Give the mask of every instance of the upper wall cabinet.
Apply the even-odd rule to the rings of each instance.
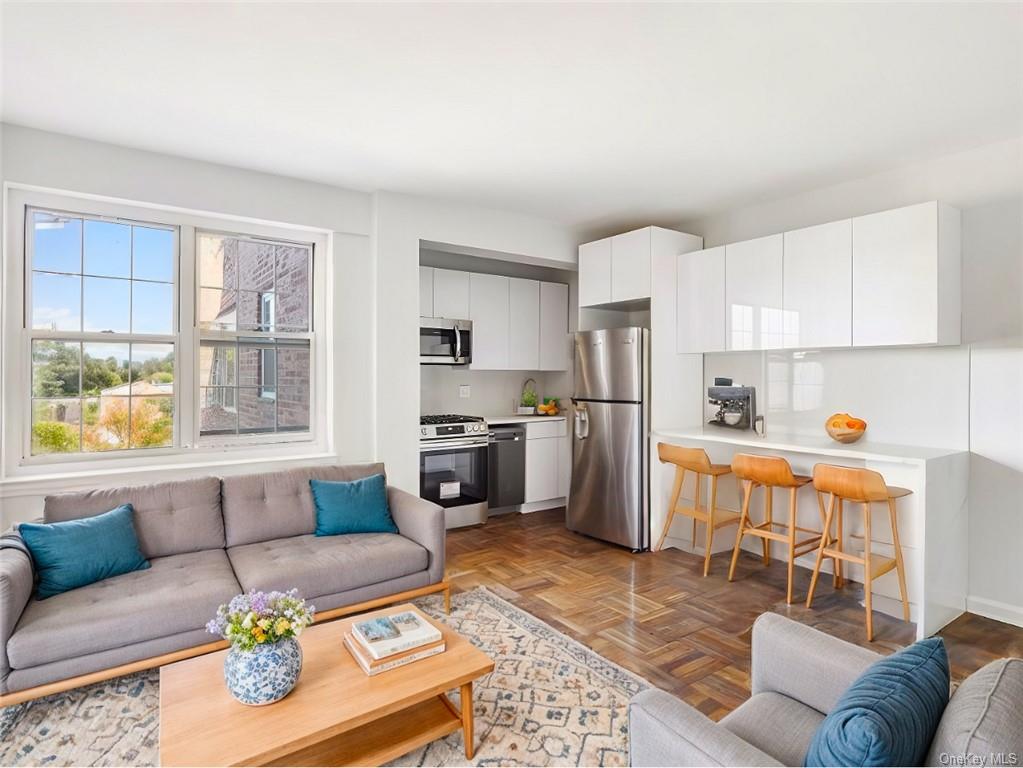
[[[677,352],[683,354],[725,350],[725,246],[677,255],[676,288],[677,308]]]
[[[509,342],[510,278],[497,275],[468,273],[470,296],[469,318],[473,324],[472,369],[509,369]]]
[[[929,202],[852,219],[853,282],[852,341],[854,346],[908,345],[916,344],[959,344],[961,312],[960,274],[960,212],[939,202]]]
[[[540,282],[539,342],[539,370],[569,370],[572,363],[572,348],[570,343],[568,318],[569,290],[567,284]]]
[[[717,321],[725,327],[725,349],[738,350],[930,345],[959,345],[961,338],[961,213],[956,209],[934,201],[724,246],[724,299],[718,321],[714,318],[718,290],[719,248],[679,257],[676,273],[676,348],[679,353],[718,351]]]
[[[610,305],[651,298],[651,282],[652,260],[655,252],[666,248],[672,257],[683,250],[691,249],[695,236],[658,227],[646,227],[579,246],[579,306],[584,307]]]
[[[455,319],[466,319],[470,317],[470,288],[469,273],[459,271],[436,268],[433,272],[433,316],[442,318]]]
[[[472,368],[482,370],[569,371],[572,361],[568,327],[568,285],[496,275],[472,273],[421,267],[421,312],[430,309],[428,301],[432,301],[435,316],[471,320],[473,324]],[[459,287],[464,284],[466,293],[465,306],[461,306],[461,293]],[[441,314],[444,310],[462,313],[458,315]]]
[[[779,348],[785,346],[786,339],[782,308],[783,298],[783,236],[779,234],[727,245],[725,249],[725,304],[726,348],[730,350],[749,350]]]
[[[424,266],[420,266],[420,281],[419,302],[420,306],[419,315],[422,317],[435,317],[433,306],[433,300],[434,268]]]
[[[846,347],[852,344],[852,219],[839,221],[784,233],[783,278],[783,314],[784,346],[794,348]]]
[[[641,229],[614,236],[611,240],[611,302],[631,301],[650,297],[651,252],[651,226]]]
[[[540,319],[540,281],[516,278],[509,278],[509,354],[508,367],[515,370],[538,370],[540,366],[539,354],[541,330]]]
[[[612,289],[611,285],[612,275],[612,262],[611,237],[580,245],[578,255],[578,289],[580,306],[591,306],[611,303]]]

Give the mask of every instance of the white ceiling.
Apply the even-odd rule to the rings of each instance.
[[[430,5],[252,4],[108,5],[3,3],[3,120],[126,145],[368,190],[383,189],[446,197],[531,213],[590,230],[627,223],[669,223],[864,175],[884,168],[1023,134],[1023,8],[1021,4],[710,5],[525,4]]]

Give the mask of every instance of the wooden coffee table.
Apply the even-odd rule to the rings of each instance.
[[[282,701],[262,707],[249,707],[234,700],[226,689],[223,672],[225,650],[171,664],[160,669],[160,762],[165,766],[290,765],[324,766],[379,765],[462,728],[467,759],[474,755],[472,682],[495,668],[493,660],[445,625],[438,623],[447,645],[443,653],[369,678],[342,645],[342,637],[354,621],[411,607],[404,605],[308,628],[300,637],[305,662],[296,688]],[[445,692],[459,687],[462,707],[456,708]]]

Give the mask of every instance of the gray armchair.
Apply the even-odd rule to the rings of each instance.
[[[768,613],[757,618],[752,630],[751,698],[717,723],[664,691],[649,689],[633,697],[629,709],[631,766],[800,766],[815,730],[848,687],[879,655],[784,617]],[[949,765],[941,756],[1012,754],[1023,759],[1023,716],[1018,705],[1023,699],[1023,659],[1005,659],[993,662],[969,677],[957,690],[944,713],[926,760],[929,765]]]

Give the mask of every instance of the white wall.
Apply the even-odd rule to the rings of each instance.
[[[333,451],[342,462],[370,461],[374,458],[375,415],[365,396],[372,390],[372,337],[367,334],[372,322],[373,292],[365,290],[374,277],[370,236],[372,225],[372,196],[324,185],[106,144],[12,125],[3,125],[0,153],[4,159],[0,179],[6,182],[287,224],[332,231],[334,333],[333,344],[335,398]],[[16,480],[0,477],[0,525],[37,515],[47,492],[125,483],[127,475],[116,471],[71,479],[24,478]],[[210,473],[210,466],[200,465],[155,472],[132,472],[130,483]],[[243,457],[230,456],[215,471],[225,474],[259,470],[268,465],[245,463]]]
[[[575,268],[578,238],[575,232],[545,220],[412,196],[378,192],[375,198],[373,238],[377,303],[375,315],[377,344],[374,363],[377,430],[376,455],[386,463],[390,482],[414,493],[418,488],[418,450],[417,431],[420,403],[420,367],[418,363],[418,270],[421,242],[459,245],[469,251],[520,255],[535,264],[565,269]]]
[[[890,373],[883,364],[888,354],[907,370],[891,371],[893,378],[911,374],[915,363],[929,371],[925,399],[913,399],[911,388],[896,380],[895,387],[908,412],[923,403],[920,418],[949,419],[949,445],[960,445],[965,421],[971,453],[969,562],[970,566],[970,610],[1023,625],[1023,419],[1023,138],[984,146],[864,178],[683,223],[679,228],[704,235],[708,247],[933,199],[953,205],[962,211],[963,307],[963,349],[932,349],[878,352],[854,350],[826,353],[828,376],[850,375],[854,363],[862,363],[875,382]],[[931,422],[915,430],[911,420],[890,403],[870,428],[896,442],[927,444],[941,438],[940,429]],[[727,361],[728,355],[707,356],[715,368],[749,370],[749,363]],[[968,380],[968,420],[963,416],[964,382]],[[854,399],[862,395],[848,391],[842,396]]]

